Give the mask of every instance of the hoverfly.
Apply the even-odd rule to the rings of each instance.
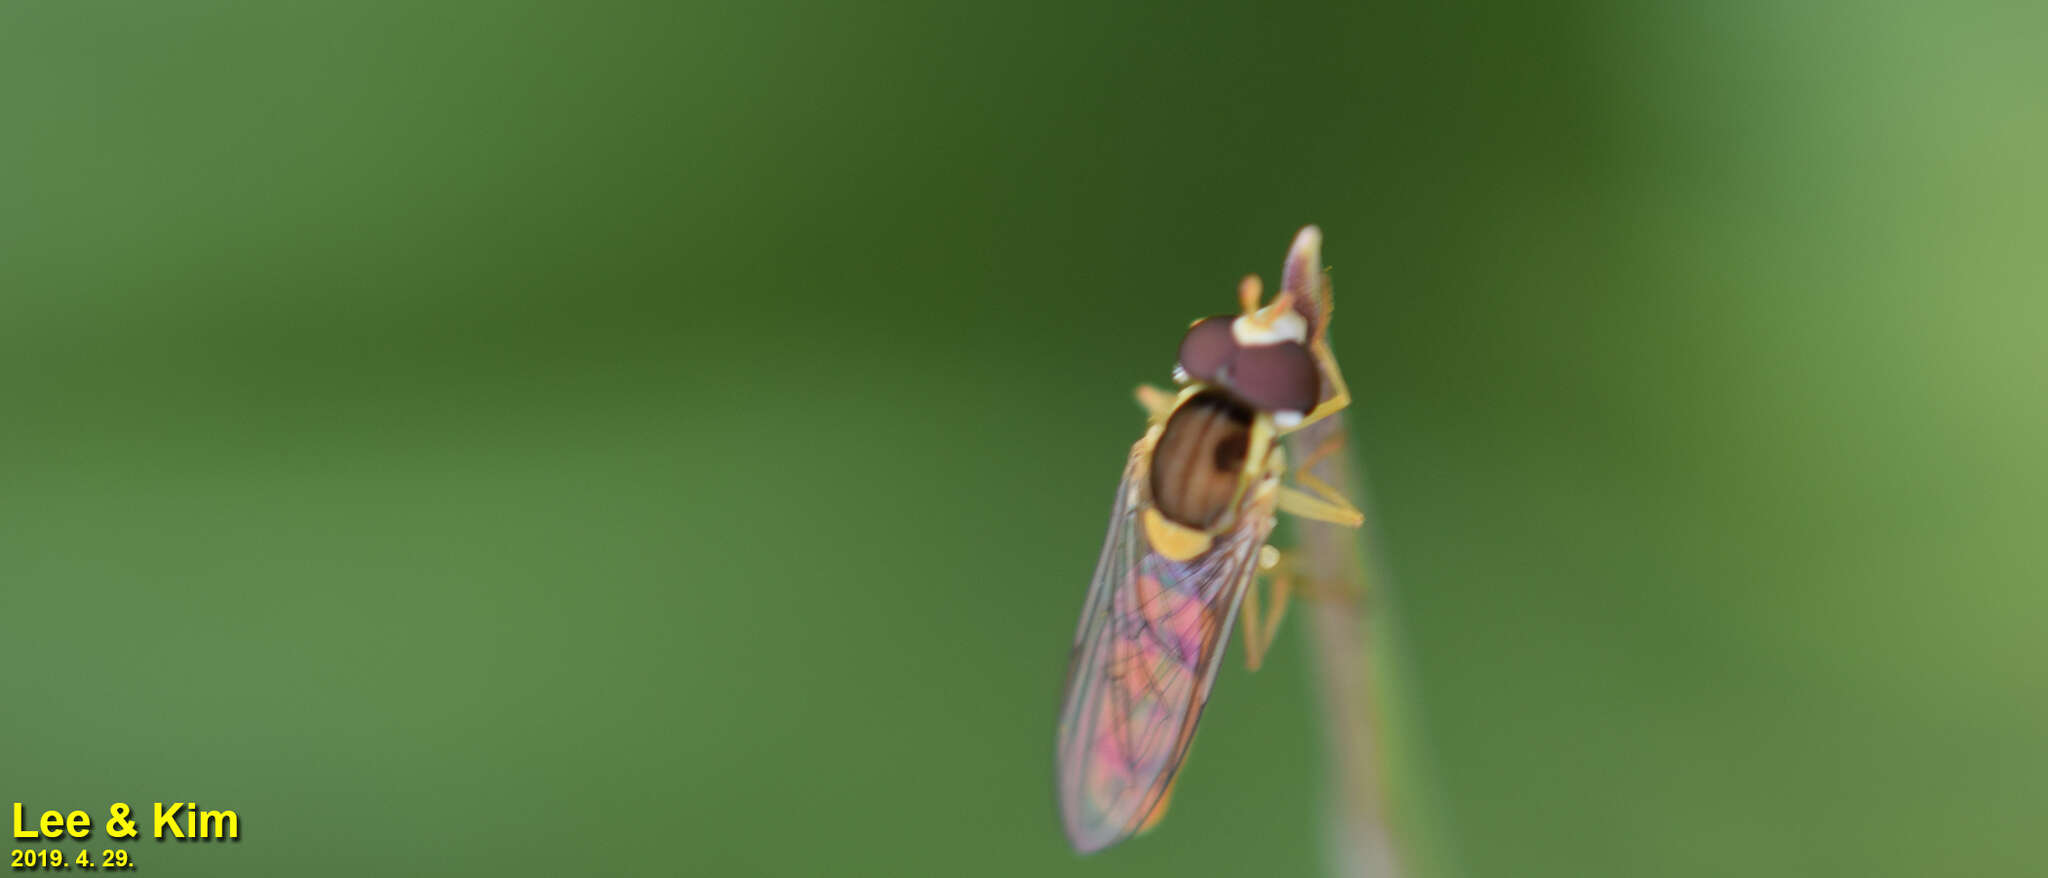
[[[1057,737],[1057,776],[1066,833],[1078,853],[1094,852],[1150,828],[1163,816],[1241,605],[1244,609],[1247,664],[1256,670],[1278,626],[1290,588],[1287,559],[1267,543],[1279,512],[1356,528],[1364,517],[1336,491],[1306,473],[1334,444],[1317,449],[1301,467],[1304,490],[1281,483],[1287,457],[1278,439],[1345,408],[1350,396],[1328,346],[1329,291],[1320,275],[1306,279],[1313,291],[1284,290],[1262,308],[1260,279],[1250,275],[1238,287],[1242,313],[1205,318],[1192,324],[1179,347],[1177,393],[1141,384],[1136,397],[1148,416],[1148,430],[1132,448],[1113,502],[1109,530],[1083,609],[1072,649]],[[1266,572],[1271,606],[1262,616],[1252,581]]]

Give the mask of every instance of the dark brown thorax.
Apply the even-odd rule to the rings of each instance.
[[[1171,414],[1153,450],[1150,484],[1154,505],[1170,520],[1197,529],[1208,529],[1225,519],[1238,495],[1249,452],[1254,411],[1222,391],[1210,390],[1191,396]]]

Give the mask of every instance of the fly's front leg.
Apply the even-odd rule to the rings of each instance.
[[[1325,338],[1317,338],[1311,346],[1311,351],[1320,368],[1321,373],[1330,383],[1333,391],[1330,398],[1322,402],[1306,415],[1300,423],[1290,428],[1287,432],[1294,432],[1347,408],[1351,401],[1347,384]]]
[[[1136,387],[1134,394],[1136,401],[1146,412],[1149,421],[1153,423],[1163,422],[1171,413],[1177,396],[1172,392],[1148,384],[1141,384]]]

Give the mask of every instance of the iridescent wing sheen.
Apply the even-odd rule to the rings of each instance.
[[[1101,849],[1143,829],[1164,802],[1207,698],[1240,603],[1274,519],[1269,510],[1244,510],[1239,527],[1219,537],[1206,553],[1183,563],[1154,553],[1140,524],[1150,450],[1143,440],[1133,449],[1114,502],[1109,531],[1077,630],[1058,732],[1058,784],[1066,830],[1073,846],[1082,853]]]

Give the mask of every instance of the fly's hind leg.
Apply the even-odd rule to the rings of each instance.
[[[1259,563],[1264,575],[1271,608],[1263,608],[1257,580],[1249,584],[1240,609],[1241,613],[1247,669],[1258,671],[1271,647],[1292,600],[1297,598],[1316,602],[1352,603],[1362,598],[1362,592],[1355,587],[1321,584],[1312,576],[1304,576],[1297,568],[1296,555],[1282,552],[1269,545],[1261,549]]]
[[[1269,544],[1260,550],[1259,565],[1265,576],[1272,605],[1271,609],[1262,611],[1257,580],[1249,584],[1240,609],[1243,616],[1246,663],[1249,670],[1258,671],[1287,610],[1293,587],[1293,566],[1290,559]]]

